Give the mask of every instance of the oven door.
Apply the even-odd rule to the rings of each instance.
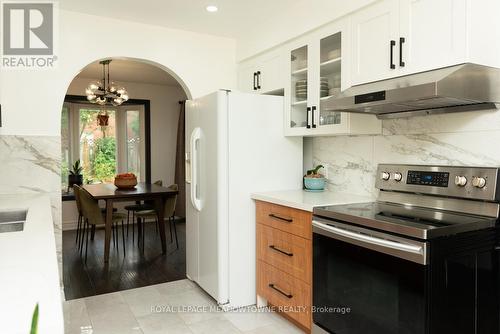
[[[314,218],[313,226],[313,333],[358,334],[425,334],[427,325],[426,296],[428,277],[427,263],[428,246],[426,243],[403,238],[339,222]]]

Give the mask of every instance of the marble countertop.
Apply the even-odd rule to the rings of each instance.
[[[370,202],[374,200],[370,197],[344,193],[335,193],[327,191],[319,192],[308,192],[300,189],[298,190],[291,190],[255,193],[251,195],[252,199],[259,200],[285,206],[307,211],[312,212],[314,207],[343,204]]]
[[[39,313],[38,334],[62,334],[64,330],[61,293],[59,279],[53,223],[49,198],[45,195],[0,195],[0,210],[21,209],[28,209],[24,231],[0,233],[0,332],[14,334],[20,333],[24,334],[29,333],[33,311],[37,302],[39,305]]]

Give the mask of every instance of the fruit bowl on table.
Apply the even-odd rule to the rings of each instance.
[[[131,189],[135,188],[138,182],[137,181],[137,177],[132,173],[122,173],[124,174],[119,174],[115,177],[114,184],[118,189]]]

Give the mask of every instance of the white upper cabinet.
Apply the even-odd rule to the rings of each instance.
[[[281,50],[277,50],[244,62],[238,66],[238,89],[243,92],[261,94],[273,92],[284,89],[285,81],[285,66],[286,62],[284,58],[284,54]]]
[[[250,93],[258,93],[257,86],[257,64],[251,61],[239,65],[238,70],[238,89],[243,92]]]
[[[397,65],[406,73],[413,73],[462,63],[466,60],[467,54],[466,0],[406,0],[400,2],[400,23],[399,27]]]
[[[348,20],[341,20],[317,31],[306,38],[301,39],[290,45],[287,54],[287,83],[285,87],[285,115],[284,119],[285,135],[290,136],[307,136],[361,134],[372,134],[381,132],[381,123],[375,116],[339,112],[327,110],[324,106],[324,101],[337,95],[350,86],[349,45],[349,27]]]
[[[352,14],[352,80],[353,84],[360,84],[427,70],[453,65],[467,61],[467,0],[383,0]]]
[[[351,19],[352,33],[352,80],[353,84],[374,81],[394,76],[394,72],[396,68],[397,53],[396,46],[396,40],[399,35],[399,0],[389,0],[376,3],[368,7],[353,14]]]
[[[273,92],[284,88],[285,82],[286,81],[285,74],[285,66],[286,62],[283,52],[277,52],[269,54],[263,57],[259,65],[259,69],[258,70],[259,74],[258,81],[260,88],[260,92],[265,93]]]

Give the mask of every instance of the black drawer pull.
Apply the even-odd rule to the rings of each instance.
[[[394,49],[393,51],[395,44],[396,46],[396,42],[393,40],[391,40],[390,43],[390,69],[395,69],[396,66],[395,65],[393,59],[393,53]]]
[[[253,74],[253,90],[257,90],[256,82],[257,74],[255,71]]]
[[[400,64],[399,65],[400,67],[404,67],[405,66],[405,62],[403,60],[403,43],[405,43],[405,39],[404,37],[400,37],[399,44],[399,60]]]
[[[256,72],[257,78],[257,89],[259,89],[260,91],[261,87],[260,82],[260,78],[261,72],[259,71]]]
[[[312,113],[312,123],[311,121],[312,125],[312,128],[316,128],[316,126],[314,116],[316,110],[316,106],[312,106],[311,111],[312,111],[311,115]]]
[[[269,248],[270,248],[285,255],[292,257],[293,255],[293,253],[288,252],[278,248],[276,246],[272,245],[270,245]]]
[[[271,213],[270,215],[269,213],[269,217],[271,217],[271,218],[283,221],[290,223],[294,222],[293,221],[293,219],[289,218],[287,218],[281,217]]]
[[[274,284],[270,283],[269,286],[271,288],[288,298],[290,299],[294,296],[291,294],[289,294],[276,287]]]

